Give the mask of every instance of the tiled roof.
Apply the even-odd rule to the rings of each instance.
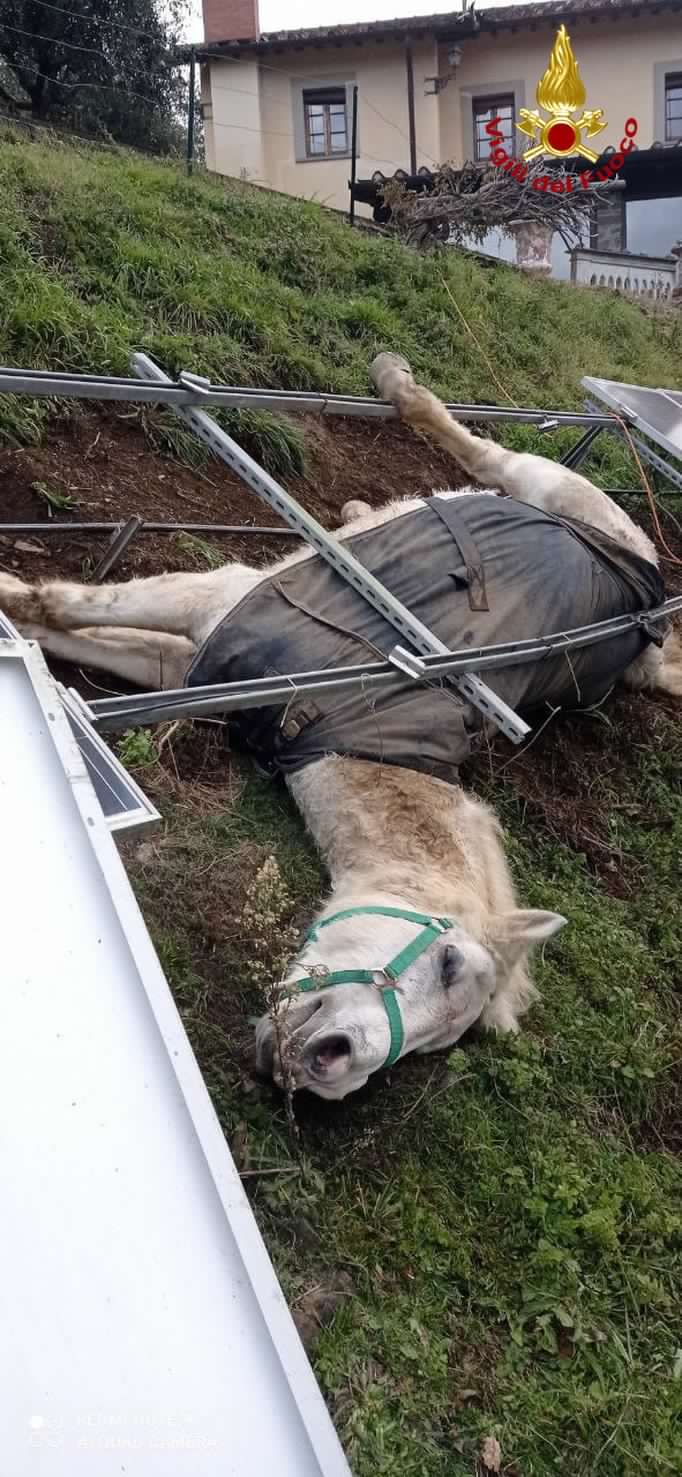
[[[322,27],[265,32],[257,39],[225,38],[224,42],[214,42],[202,49],[206,51],[239,46],[239,50],[267,51],[287,47],[317,46],[338,43],[345,39],[358,40],[429,32],[447,36],[464,36],[480,32],[493,32],[503,28],[533,25],[543,21],[569,21],[582,15],[597,18],[633,13],[646,16],[648,5],[644,0],[582,0],[540,0],[540,3],[509,5],[487,10],[460,10],[433,15],[360,22]],[[659,0],[655,11],[682,9],[682,0]]]

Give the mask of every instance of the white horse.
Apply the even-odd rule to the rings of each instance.
[[[294,1087],[307,1087],[322,1097],[340,1098],[365,1084],[372,1072],[412,1051],[424,1052],[452,1046],[471,1025],[503,1032],[515,1031],[535,992],[527,971],[530,947],[548,939],[567,921],[554,913],[518,908],[498,822],[485,804],[452,784],[409,769],[328,754],[287,777],[288,786],[325,861],[333,890],[282,986],[282,1008],[263,1017],[255,1030],[258,1066]],[[52,580],[33,587],[0,572],[0,605],[24,633],[54,657],[104,669],[145,688],[180,686],[198,648],[231,609],[268,577],[312,556],[305,547],[265,570],[234,563],[203,574],[175,573],[100,587]],[[393,402],[404,420],[435,437],[478,484],[552,513],[591,524],[646,561],[658,563],[654,545],[621,508],[585,478],[545,458],[510,451],[459,426],[430,391],[415,384],[409,366],[397,355],[381,354],[371,368],[381,397]],[[667,642],[662,649],[650,644],[622,675],[627,686],[682,695],[682,664]],[[377,512],[357,503],[345,505],[342,540],[422,506],[422,498],[396,500]]]

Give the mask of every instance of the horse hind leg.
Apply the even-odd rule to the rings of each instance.
[[[662,647],[649,644],[624,673],[622,680],[625,687],[632,691],[660,692],[670,696],[682,698],[682,639],[678,630],[673,630],[667,636]]]
[[[65,581],[50,581],[32,586],[0,571],[0,607],[22,631],[29,625],[66,630],[97,626],[124,627],[129,629],[159,631],[192,639],[204,628],[208,613],[217,620],[227,603],[225,587],[229,579],[229,566],[218,570],[195,574],[174,573],[110,584],[88,585]]]

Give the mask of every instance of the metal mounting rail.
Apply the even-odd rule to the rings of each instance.
[[[277,677],[264,677],[240,683],[215,684],[156,692],[136,693],[100,699],[86,705],[91,724],[113,731],[131,726],[150,725],[173,718],[193,718],[285,703],[293,694],[313,696],[329,691],[342,692],[355,687],[399,685],[404,680],[389,661],[360,666],[329,668]],[[462,649],[444,656],[424,657],[420,681],[433,681],[457,672],[492,669],[498,670],[558,654],[565,650],[583,648],[607,639],[614,639],[640,624],[657,623],[682,610],[682,595],[670,599],[650,611],[615,617],[610,620],[537,638],[487,647]]]
[[[227,525],[207,523],[177,522],[149,522],[140,518],[138,534],[187,533],[208,533],[216,535],[246,535],[273,536],[279,538],[290,538],[296,536],[291,529],[272,526],[244,525]],[[70,521],[55,519],[47,521],[0,522],[0,533],[10,535],[32,534],[58,534],[69,535],[118,533],[121,527],[121,521],[98,522]]]
[[[205,412],[176,405],[175,410],[209,448],[247,483],[255,492],[316,550],[319,555],[397,630],[422,655],[450,655],[449,648],[398,600],[330,533],[308,513]],[[518,743],[530,732],[529,726],[475,675],[466,675],[453,680],[460,694],[500,727],[513,742]],[[159,383],[168,382],[165,373],[145,354],[134,354],[132,360],[134,371],[141,377]],[[397,653],[398,664],[405,670],[404,657]]]
[[[639,453],[653,468],[661,473],[666,479],[670,480],[678,490],[682,492],[682,471],[676,469],[656,452],[638,436],[631,433],[632,441]]]
[[[682,471],[679,467],[675,467],[658,453],[630,428],[634,425],[632,414],[627,408],[623,407],[622,419],[629,423],[630,437],[640,456],[671,483],[678,491],[682,493]],[[622,426],[617,422],[612,425],[612,429],[618,434],[627,446],[627,440],[624,435]],[[587,399],[585,403],[588,408],[595,408],[595,402]],[[645,426],[645,433],[652,434]]]
[[[28,394],[34,396],[157,403],[175,407],[208,406],[257,409],[295,413],[353,416],[387,419],[398,418],[394,405],[371,397],[214,385],[208,379],[185,372],[177,382],[166,376],[155,382],[131,378],[46,371],[0,366],[0,394]],[[614,427],[614,417],[607,412],[575,412],[451,403],[445,408],[460,420],[533,424],[550,429],[562,426]]]

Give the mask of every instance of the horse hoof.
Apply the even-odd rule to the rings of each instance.
[[[342,520],[342,524],[347,524],[357,519],[365,516],[371,513],[370,505],[363,501],[358,499],[353,499],[344,504],[341,515]]]
[[[404,388],[406,378],[410,386],[414,384],[411,368],[407,360],[401,355],[390,352],[383,352],[376,356],[371,365],[369,371],[371,379],[382,397],[391,400],[391,391],[393,386]]]

